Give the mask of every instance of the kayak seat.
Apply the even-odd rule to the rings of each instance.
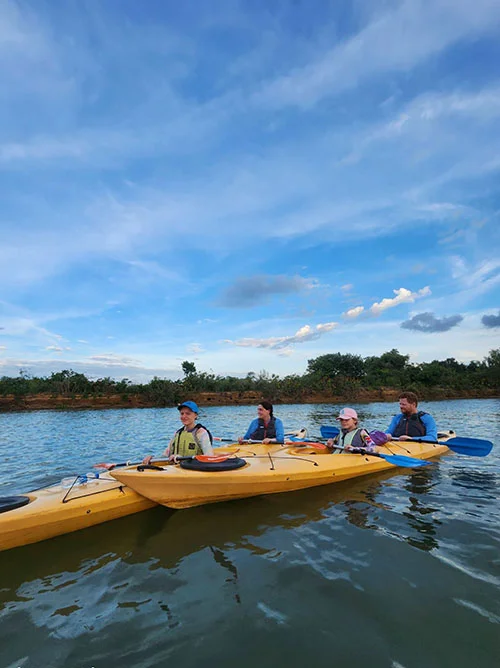
[[[180,467],[187,470],[210,472],[217,472],[235,470],[241,468],[246,465],[246,460],[236,457],[234,458],[228,458],[227,460],[220,462],[204,462],[196,459],[182,460],[180,462]]]
[[[30,498],[26,496],[18,495],[19,496],[14,496],[0,497],[0,513],[6,512],[18,508],[22,507],[26,505],[30,502]]]
[[[312,445],[308,444],[303,445],[298,447],[292,447],[288,448],[288,453],[294,456],[307,455],[313,454],[318,455],[331,454],[333,450],[328,450],[326,447],[316,448]]]

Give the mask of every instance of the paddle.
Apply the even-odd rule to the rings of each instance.
[[[335,445],[335,449],[339,449],[356,454],[364,454],[370,456],[375,456],[384,459],[395,466],[408,467],[414,468],[431,464],[432,462],[402,455],[398,455],[394,454],[388,455],[380,453],[370,452],[363,448],[357,448],[353,450]],[[384,445],[387,441],[387,437],[385,433],[378,430],[374,430],[369,434],[373,442],[377,445]],[[331,434],[335,432],[340,433],[336,427],[326,426],[321,426],[320,431],[323,438],[332,438]]]
[[[444,445],[456,453],[471,456],[483,457],[488,455],[493,448],[493,444],[490,440],[462,437],[454,437],[447,440],[430,440],[413,438],[409,441],[400,441],[394,439],[394,444],[408,442],[426,443]],[[337,427],[323,426],[320,429],[321,433],[324,438],[333,438],[338,432]]]
[[[300,438],[300,440],[304,440],[307,435],[307,428],[300,428],[302,429],[291,432],[284,433],[285,439],[288,437],[292,438]],[[237,443],[238,439],[231,438],[213,437],[213,440],[218,442]],[[244,439],[243,443],[262,443],[262,441],[255,440],[249,439]]]
[[[414,438],[407,442],[427,443],[444,445],[458,454],[481,457],[487,456],[491,451],[493,447],[493,443],[489,440],[461,437],[455,437],[445,441],[428,441],[424,439],[416,439]]]
[[[118,467],[133,466],[138,465],[142,463],[142,461],[138,462],[126,461],[127,462],[115,463],[109,463],[103,462],[93,465],[93,468],[103,468],[107,470],[111,470]],[[152,460],[154,462],[160,461],[164,461],[167,459],[165,458],[162,459]]]
[[[334,448],[346,451],[351,454],[359,454],[369,456],[379,457],[396,466],[414,468],[432,464],[433,462],[428,461],[402,455],[388,455],[375,452],[371,452],[363,448],[354,448],[353,450],[335,445]]]
[[[340,431],[337,427],[333,426],[324,426],[324,425],[320,427],[320,432],[323,438],[327,439],[331,438],[335,438],[340,432]]]
[[[196,459],[201,462],[220,462],[225,461],[232,456],[230,455],[198,455],[194,456],[178,457],[178,461]],[[118,467],[142,465],[144,462],[136,462],[126,461],[128,462],[116,463],[105,463],[95,464],[93,468],[104,468],[108,470],[111,470]],[[152,460],[152,462],[165,462],[166,458],[158,460]]]

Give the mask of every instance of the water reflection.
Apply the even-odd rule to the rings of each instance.
[[[276,547],[266,548],[256,540],[271,530],[292,531],[309,526],[320,532],[337,531],[342,518],[358,529],[378,531],[380,513],[392,513],[391,503],[380,503],[377,498],[393,478],[401,478],[401,470],[395,470],[358,480],[291,493],[252,498],[177,511],[160,507],[123,519],[33,545],[0,554],[0,610],[10,602],[25,601],[31,596],[61,590],[76,583],[78,577],[90,577],[120,561],[129,564],[147,564],[153,568],[175,569],[188,556],[207,550],[217,565],[225,571],[226,581],[234,586],[234,597],[238,599],[238,571],[226,550],[242,549],[251,554],[273,559],[280,557]],[[438,546],[436,530],[440,522],[429,517],[437,510],[424,500],[438,478],[436,472],[421,469],[404,476],[404,487],[411,494],[407,510],[400,514],[395,534],[420,549],[429,550]],[[419,540],[406,536],[401,517],[406,518],[406,526],[420,534]],[[34,586],[21,588],[27,582]]]

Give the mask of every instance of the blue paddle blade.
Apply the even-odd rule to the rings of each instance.
[[[486,456],[490,453],[493,447],[493,443],[487,440],[481,439],[454,437],[442,443],[450,449],[459,454],[481,457]]]
[[[384,459],[395,466],[415,468],[432,464],[433,462],[428,461],[401,455],[387,455],[378,453],[380,454],[376,455]]]
[[[340,432],[338,428],[334,426],[321,426],[320,429],[321,436],[326,439],[333,438],[339,434]]]

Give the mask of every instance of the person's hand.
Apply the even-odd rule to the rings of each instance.
[[[401,435],[399,438],[400,441],[408,441],[413,440],[412,437],[405,435]]]
[[[174,454],[168,457],[168,461],[173,464],[177,464],[179,460],[179,456]]]
[[[335,439],[331,438],[327,440],[326,445],[329,448],[334,448],[335,446],[334,440]]]
[[[240,445],[243,444],[244,440],[243,437],[239,436],[241,437],[238,437],[238,442]]]
[[[391,441],[393,440],[393,436],[389,433],[386,434],[387,437],[387,441]]]
[[[268,444],[272,442],[272,439],[268,438],[264,438],[266,439],[263,439],[262,443],[264,444]]]
[[[146,455],[142,461],[142,464],[145,465],[149,465],[151,462],[153,458],[153,455]]]

